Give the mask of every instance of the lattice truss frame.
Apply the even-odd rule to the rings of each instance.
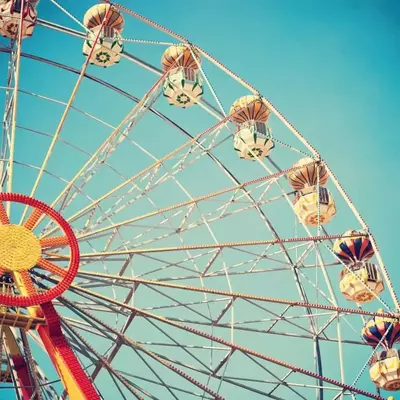
[[[53,302],[60,316],[65,335],[94,384],[107,399],[112,393],[122,398],[221,399],[237,393],[276,399],[353,398],[358,394],[377,399],[383,398],[368,381],[367,363],[374,352],[360,340],[359,331],[368,318],[375,315],[399,317],[399,302],[372,234],[328,165],[292,124],[268,100],[276,148],[270,157],[253,163],[229,161],[232,168],[225,165],[224,154],[232,151],[233,129],[223,95],[214,83],[213,74],[222,73],[239,94],[260,94],[257,90],[203,50],[186,39],[120,5],[115,5],[125,13],[127,21],[148,24],[158,35],[124,40],[125,50],[121,57],[135,69],[141,68],[149,74],[150,88],[140,97],[97,76],[96,69],[86,62],[80,69],[20,49],[26,44],[17,39],[0,49],[9,60],[5,97],[2,149],[2,191],[12,191],[23,170],[32,170],[36,173],[29,196],[40,198],[44,180],[62,188],[50,205],[65,217],[74,230],[81,248],[81,267],[74,282],[67,291]],[[206,127],[185,129],[176,116],[163,111],[162,85],[165,75],[158,67],[136,55],[135,49],[146,46],[157,52],[176,42],[187,44],[205,60],[200,69],[205,85],[206,93],[192,116],[205,115]],[[384,278],[386,291],[367,306],[345,303],[339,290],[337,276],[344,264],[333,255],[332,243],[350,228],[367,230],[374,247],[376,261]],[[328,170],[330,189],[344,218],[329,225],[307,228],[296,219],[292,204],[293,189],[287,184],[287,173],[294,170],[291,164],[306,155]],[[27,362],[36,397],[46,399],[59,395],[66,397],[57,377],[41,365],[43,346],[36,331],[12,328],[8,333]],[[49,65],[75,78],[75,87],[67,101],[24,88],[23,69],[26,62]],[[116,124],[77,105],[75,100],[87,82],[93,82],[105,92],[120,96],[129,104],[129,112]],[[59,107],[63,112],[54,134],[18,123],[23,108],[18,109],[18,98],[30,98],[44,106]],[[161,121],[167,129],[180,135],[177,146],[165,152],[145,147],[135,135],[146,119]],[[102,142],[88,150],[69,140],[68,127],[63,127],[71,114],[84,117],[108,132]],[[84,40],[86,32],[67,4],[50,0],[61,15],[80,25],[80,29],[39,18],[36,29]],[[37,165],[15,157],[15,144],[24,135],[45,138],[47,150]],[[72,165],[72,174],[59,175],[51,161],[56,148],[67,149],[83,161],[81,165]],[[31,274],[38,288],[45,289],[58,283],[64,275],[61,268],[32,269]],[[67,265],[69,256],[62,237],[43,253],[50,265]],[[189,177],[194,175],[204,187],[209,180],[200,177],[201,168],[212,166],[219,187],[213,190],[199,187],[194,193]],[[56,225],[39,217],[34,222],[42,241],[61,234]],[[117,158],[120,151],[145,155],[140,168],[122,168]],[[104,170],[113,176],[112,184],[92,195],[94,181],[103,179]],[[137,213],[136,204],[147,204],[147,212]],[[20,211],[20,224],[29,216],[28,209]],[[171,190],[179,194],[173,202],[168,201]],[[9,388],[17,386],[15,372]],[[13,206],[5,204],[12,216]],[[5,354],[3,339],[0,354]]]

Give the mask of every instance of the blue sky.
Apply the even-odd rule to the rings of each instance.
[[[127,6],[190,39],[252,84],[278,108],[318,150],[329,164],[367,222],[376,238],[395,287],[400,278],[397,266],[397,225],[400,221],[397,201],[400,191],[396,172],[400,166],[398,151],[400,140],[398,133],[398,107],[400,103],[400,77],[398,72],[400,64],[400,4],[396,1],[349,0],[327,1],[288,1],[252,0],[248,2],[227,0],[192,2],[155,0],[151,2],[122,2]],[[80,50],[81,42],[38,27],[33,38],[24,42],[24,51],[55,59],[79,69],[83,62]],[[77,77],[23,60],[21,88],[34,91],[66,101]],[[125,99],[97,88],[95,84],[84,82],[76,100],[77,105],[116,124],[132,105]],[[120,86],[139,97],[145,93],[154,77],[136,69],[125,61],[107,71],[90,67],[89,72]],[[47,131],[55,130],[62,109],[48,103],[44,110],[30,100],[21,100],[20,122]],[[95,125],[74,114],[68,118],[62,137],[67,137],[89,150],[103,139],[109,130],[97,127],[97,137],[88,134]],[[127,18],[126,36],[144,39],[165,40],[165,37]],[[46,0],[42,0],[39,6],[40,17],[79,28]],[[212,119],[194,120],[190,110],[184,116],[171,109],[171,115],[182,118],[182,125],[195,134],[211,124]],[[182,141],[177,138],[154,136],[154,152],[161,156]],[[59,149],[49,166],[69,176],[73,163],[67,163],[67,156]],[[215,72],[215,87],[224,103],[237,96],[234,88],[219,81],[220,76]],[[158,65],[159,51],[132,45],[129,51],[149,59]],[[81,20],[85,9],[92,5],[92,1],[69,3],[65,1],[61,3]],[[39,194],[44,200],[51,199],[60,188],[54,181],[51,186],[44,185]],[[163,127],[152,119],[143,123],[143,132],[160,131]],[[16,183],[21,191],[29,192],[28,187],[34,177],[27,174]],[[111,179],[105,179],[102,184],[91,188],[96,194],[113,184]],[[20,157],[30,162],[28,146],[20,144]],[[48,142],[35,144],[36,155],[43,156]],[[254,165],[239,173],[246,179],[255,171]],[[216,179],[208,191],[217,190],[223,182]],[[7,57],[3,54],[1,68],[5,71]],[[126,157],[114,162],[124,166]],[[56,162],[65,156],[65,164]],[[141,163],[147,162],[135,153]]]

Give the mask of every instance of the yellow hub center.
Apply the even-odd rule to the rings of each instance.
[[[39,239],[28,229],[22,226],[16,225],[0,225],[0,267],[10,272],[17,272],[26,271],[35,266],[41,255],[41,247]]]

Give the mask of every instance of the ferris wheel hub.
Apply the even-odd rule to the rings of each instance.
[[[73,230],[67,221],[53,208],[40,201],[22,194],[14,193],[0,193],[0,265],[1,273],[8,272],[19,272],[14,280],[19,293],[0,292],[0,304],[15,307],[30,307],[50,302],[68,289],[76,275],[79,267],[79,246]],[[23,226],[11,224],[4,205],[8,202],[22,204],[33,209]],[[61,236],[55,237],[37,238],[33,232],[41,218],[48,218],[59,227],[62,232]],[[45,257],[44,252],[42,257],[42,250],[51,247],[64,247],[69,246],[70,251],[68,267],[61,266]],[[29,271],[35,267],[55,275],[52,287],[36,289],[37,283]]]
[[[8,272],[16,272],[27,271],[36,265],[41,255],[41,247],[39,239],[34,234],[32,231],[23,226],[9,224],[11,225],[0,225],[0,266]]]

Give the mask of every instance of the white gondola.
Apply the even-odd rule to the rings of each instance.
[[[20,0],[0,1],[0,34],[5,37],[13,39],[17,39],[21,18],[21,7],[22,5]],[[34,2],[27,1],[25,4],[23,12],[22,31],[22,38],[24,38],[32,36],[37,19],[37,14],[35,6],[37,5],[38,1]]]

